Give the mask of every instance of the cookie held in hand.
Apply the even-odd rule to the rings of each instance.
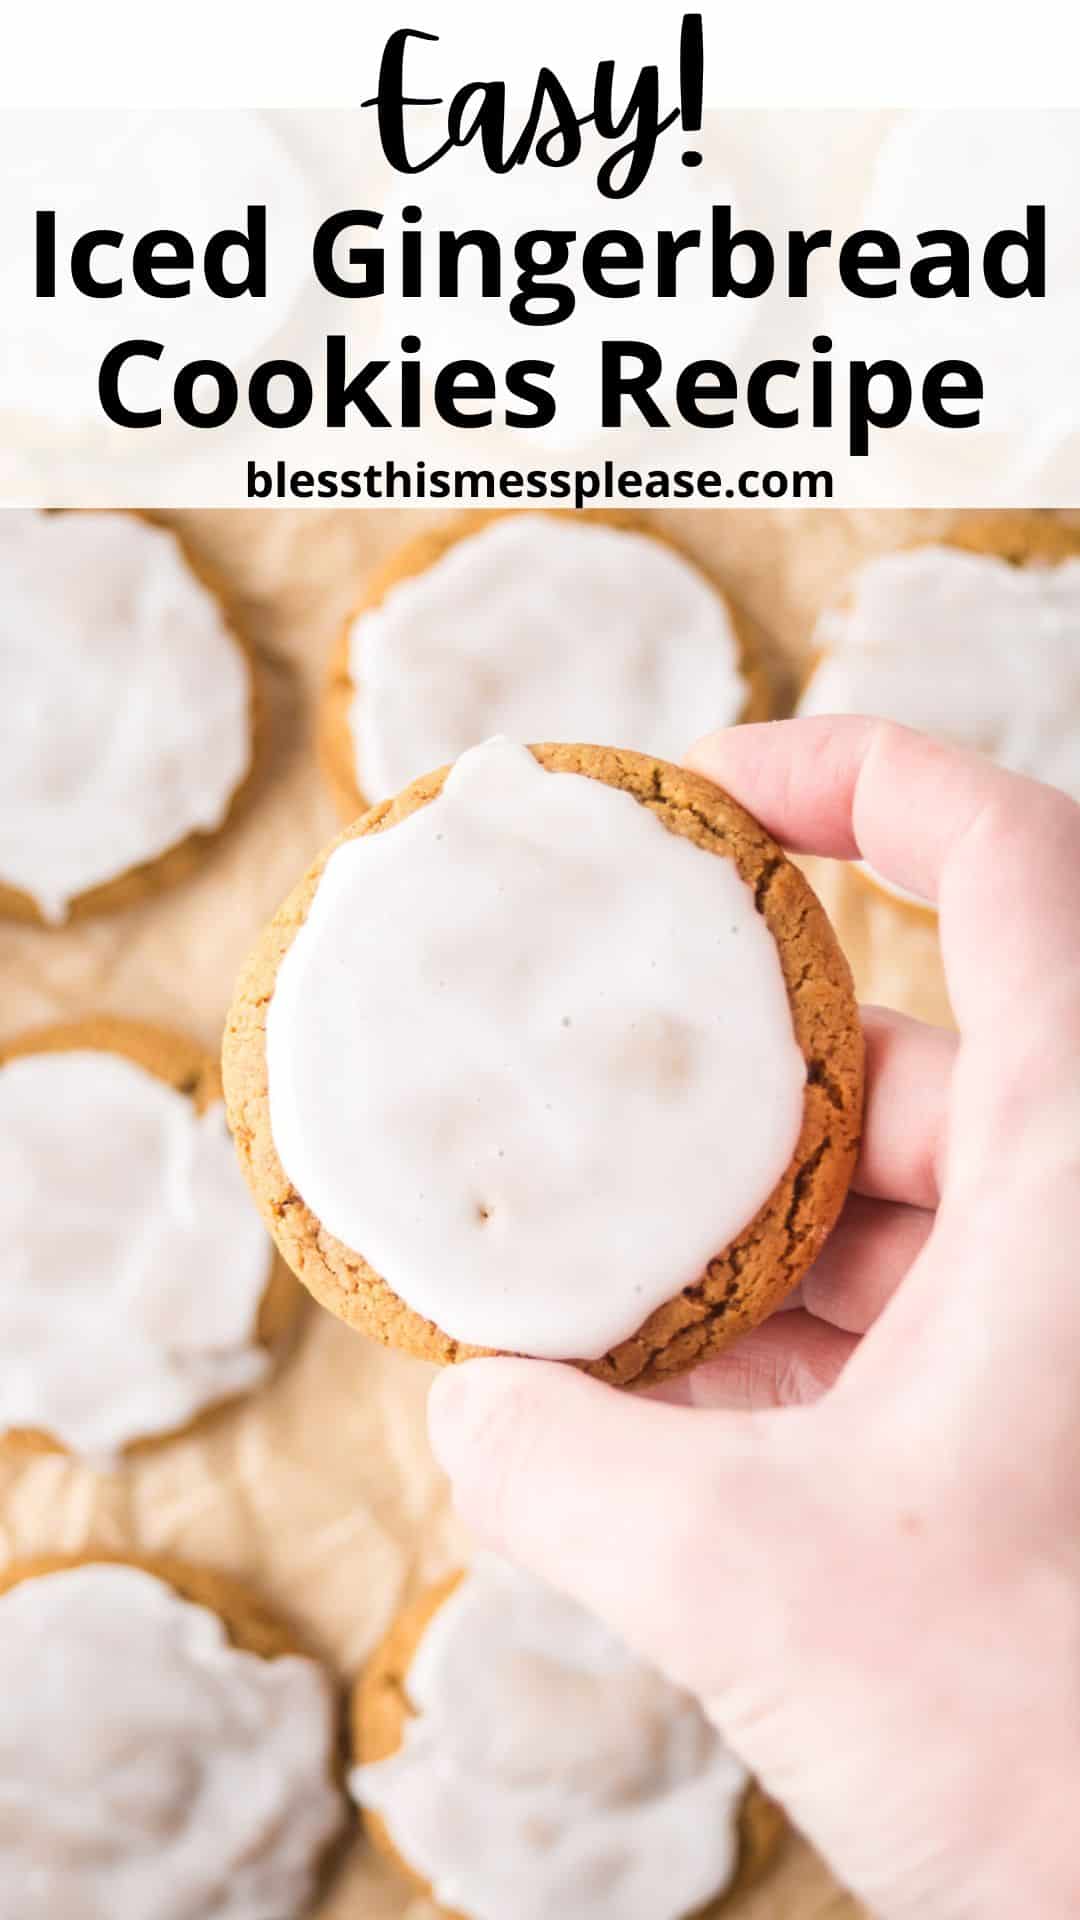
[[[911,545],[870,558],[853,574],[844,596],[821,612],[814,634],[816,662],[804,688],[798,711],[805,716],[853,713],[878,716],[925,731],[947,743],[986,754],[1008,769],[1054,786],[1080,801],[1080,532],[1042,512],[963,514],[941,542]],[[894,900],[925,917],[936,910],[861,861],[854,870]]]
[[[496,739],[360,818],[321,856],[267,928],[241,977],[225,1034],[224,1071],[230,1126],[265,1219],[285,1258],[323,1305],[382,1342],[442,1363],[495,1351],[574,1361],[614,1384],[643,1385],[692,1367],[776,1308],[817,1254],[842,1205],[856,1158],[862,1106],[862,1039],[849,970],[814,892],[772,839],[730,798],[697,774],[632,753],[585,746],[522,747]]]

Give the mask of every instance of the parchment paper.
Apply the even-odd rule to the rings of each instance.
[[[0,1560],[85,1546],[170,1551],[245,1578],[296,1622],[345,1683],[352,1677],[400,1604],[456,1562],[465,1550],[425,1443],[423,1413],[429,1368],[375,1347],[308,1302],[297,1342],[270,1386],[193,1437],[168,1443],[107,1478],[58,1456],[0,1462]],[[216,1047],[237,968],[261,926],[337,824],[315,766],[312,744],[315,705],[328,649],[368,567],[435,516],[410,511],[181,513],[173,517],[197,552],[222,570],[235,600],[234,612],[256,645],[272,710],[272,761],[247,811],[192,882],[123,914],[55,933],[0,923],[0,1020],[4,1037],[40,1021],[104,1011],[176,1025]],[[816,611],[860,556],[921,526],[937,532],[941,515],[716,512],[671,514],[666,523],[716,568],[758,626],[765,653],[790,698]],[[898,911],[844,872],[810,865],[855,966],[861,995],[943,1022],[949,1018],[933,928]],[[859,1911],[794,1835],[773,1874],[740,1908],[740,1920],[852,1920]],[[322,1920],[426,1920],[427,1906],[408,1895],[356,1839],[319,1912]]]

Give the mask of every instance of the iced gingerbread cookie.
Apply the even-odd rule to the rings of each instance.
[[[242,1162],[282,1254],[320,1301],[366,1334],[441,1363],[492,1350],[580,1362],[617,1384],[641,1384],[690,1367],[776,1307],[820,1249],[843,1201],[856,1155],[863,1093],[861,1036],[849,971],[816,896],[774,842],[729,798],[698,775],[632,753],[580,746],[525,747],[495,739],[360,818],[315,864],[268,927],[239,982],[223,1050],[228,1109]]]
[[[990,756],[1005,767],[1061,788],[1080,801],[1080,534],[1044,514],[965,515],[945,543],[916,546],[872,558],[855,574],[845,598],[821,614],[814,637],[816,662],[800,701],[801,715],[857,713],[889,718]],[[859,870],[894,898],[927,912],[933,909],[866,867]]]
[[[246,1591],[217,1573],[165,1559],[133,1560],[89,1554],[19,1562],[0,1575],[0,1807],[0,1877],[5,1911],[26,1920],[97,1915],[123,1920],[299,1920],[313,1901],[329,1851],[342,1828],[343,1801],[335,1779],[337,1720],[334,1692],[324,1671]]]
[[[174,535],[131,513],[42,513],[15,511],[0,514],[0,703],[20,720],[9,732],[0,765],[0,914],[51,925],[128,904],[187,874],[230,816],[252,773],[258,728],[256,692],[249,652],[228,625],[220,599],[189,562]]]
[[[704,728],[769,717],[769,689],[745,623],[712,580],[664,534],[625,515],[512,512],[464,516],[410,541],[377,573],[339,639],[323,701],[320,758],[345,820],[496,733],[525,740],[568,739],[625,745],[671,760]]]
[[[483,1557],[471,1570],[433,1589],[400,1616],[357,1685],[352,1704],[353,1767],[349,1783],[372,1841],[432,1897],[449,1920],[548,1920],[559,1913],[581,1920],[709,1920],[766,1868],[783,1830],[783,1817],[747,1774],[695,1700],[651,1669],[580,1608],[500,1561]]]
[[[108,1466],[128,1447],[188,1427],[205,1411],[260,1384],[303,1296],[270,1243],[244,1184],[226,1127],[219,1067],[195,1043],[153,1026],[105,1017],[32,1031],[0,1048],[0,1428],[6,1448],[27,1451],[62,1449]]]

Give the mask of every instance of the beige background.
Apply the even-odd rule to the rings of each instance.
[[[344,1680],[353,1674],[402,1601],[454,1562],[462,1548],[423,1435],[427,1367],[375,1348],[309,1303],[298,1342],[271,1385],[247,1404],[222,1413],[199,1435],[166,1445],[106,1478],[58,1456],[0,1462],[0,1564],[13,1557],[85,1546],[171,1551],[245,1577],[296,1622]],[[435,516],[401,512],[233,512],[173,515],[196,552],[223,571],[236,618],[255,643],[272,712],[272,755],[251,805],[192,882],[121,915],[57,932],[0,924],[0,1039],[36,1022],[106,1011],[177,1025],[215,1048],[239,965],[260,927],[337,824],[313,762],[313,725],[321,676],[335,633],[370,565]],[[788,701],[805,658],[813,615],[863,553],[942,524],[940,515],[708,512],[668,515],[665,520],[719,575],[758,625],[761,644]],[[948,1018],[933,926],[876,897],[851,875],[815,865],[814,877],[839,925],[864,995],[939,1020]],[[857,1911],[803,1844],[792,1837],[774,1874],[739,1908],[740,1920],[851,1920]],[[327,1894],[319,1920],[421,1920],[427,1912],[356,1842]]]

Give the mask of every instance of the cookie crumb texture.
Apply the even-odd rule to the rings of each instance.
[[[0,1670],[5,1729],[0,1744],[0,1797],[10,1816],[0,1826],[0,1877],[5,1909],[27,1920],[100,1913],[112,1920],[143,1920],[150,1913],[244,1920],[308,1912],[344,1823],[337,1769],[337,1705],[330,1679],[283,1624],[242,1587],[216,1572],[163,1557],[139,1558],[89,1551],[17,1562],[0,1575]]]
[[[594,1889],[596,1915],[606,1916],[612,1898],[622,1920],[627,1879],[612,1874],[612,1857],[623,1848],[622,1870],[637,1869],[636,1897],[655,1915],[664,1898],[680,1902],[666,1868],[658,1901],[650,1855],[678,1860],[696,1920],[726,1915],[773,1863],[786,1829],[784,1814],[730,1754],[695,1704],[623,1651],[607,1631],[527,1576],[486,1559],[428,1589],[398,1615],[357,1681],[350,1704],[353,1791],[369,1841],[422,1895],[434,1899],[430,1877],[408,1853],[408,1833],[418,1807],[422,1823],[413,1829],[453,1878],[456,1840],[479,1818],[498,1832],[498,1865],[520,1885],[527,1884],[538,1912],[566,1910],[549,1881],[561,1875]],[[435,1906],[443,1920],[473,1920],[498,1894],[477,1885],[472,1901]],[[535,1854],[534,1796],[541,1804],[556,1847]],[[626,1803],[641,1810],[627,1830],[620,1823]],[[434,1786],[435,1802],[426,1808],[426,1781]],[[472,1860],[464,1860],[467,1878],[478,1880]]]
[[[598,1358],[580,1362],[595,1376],[626,1388],[649,1385],[691,1368],[765,1318],[786,1296],[819,1252],[844,1201],[858,1150],[863,1096],[862,1039],[850,972],[821,905],[806,881],[767,833],[728,796],[693,772],[632,753],[577,745],[543,745],[530,750],[548,772],[581,774],[630,794],[673,834],[733,863],[777,949],[795,1041],[807,1065],[801,1124],[791,1161],[762,1206],[692,1282],[648,1315],[638,1330]],[[278,971],[312,904],[325,864],[337,847],[361,836],[389,831],[439,795],[449,770],[442,768],[366,814],[325,851],[272,921],[241,976],[227,1026],[223,1064],[229,1116],[239,1154],[268,1225],[287,1262],[321,1303],[367,1335],[436,1363],[451,1363],[494,1350],[457,1340],[405,1304],[361,1254],[333,1236],[311,1211],[284,1171],[271,1130],[265,1025]]]

